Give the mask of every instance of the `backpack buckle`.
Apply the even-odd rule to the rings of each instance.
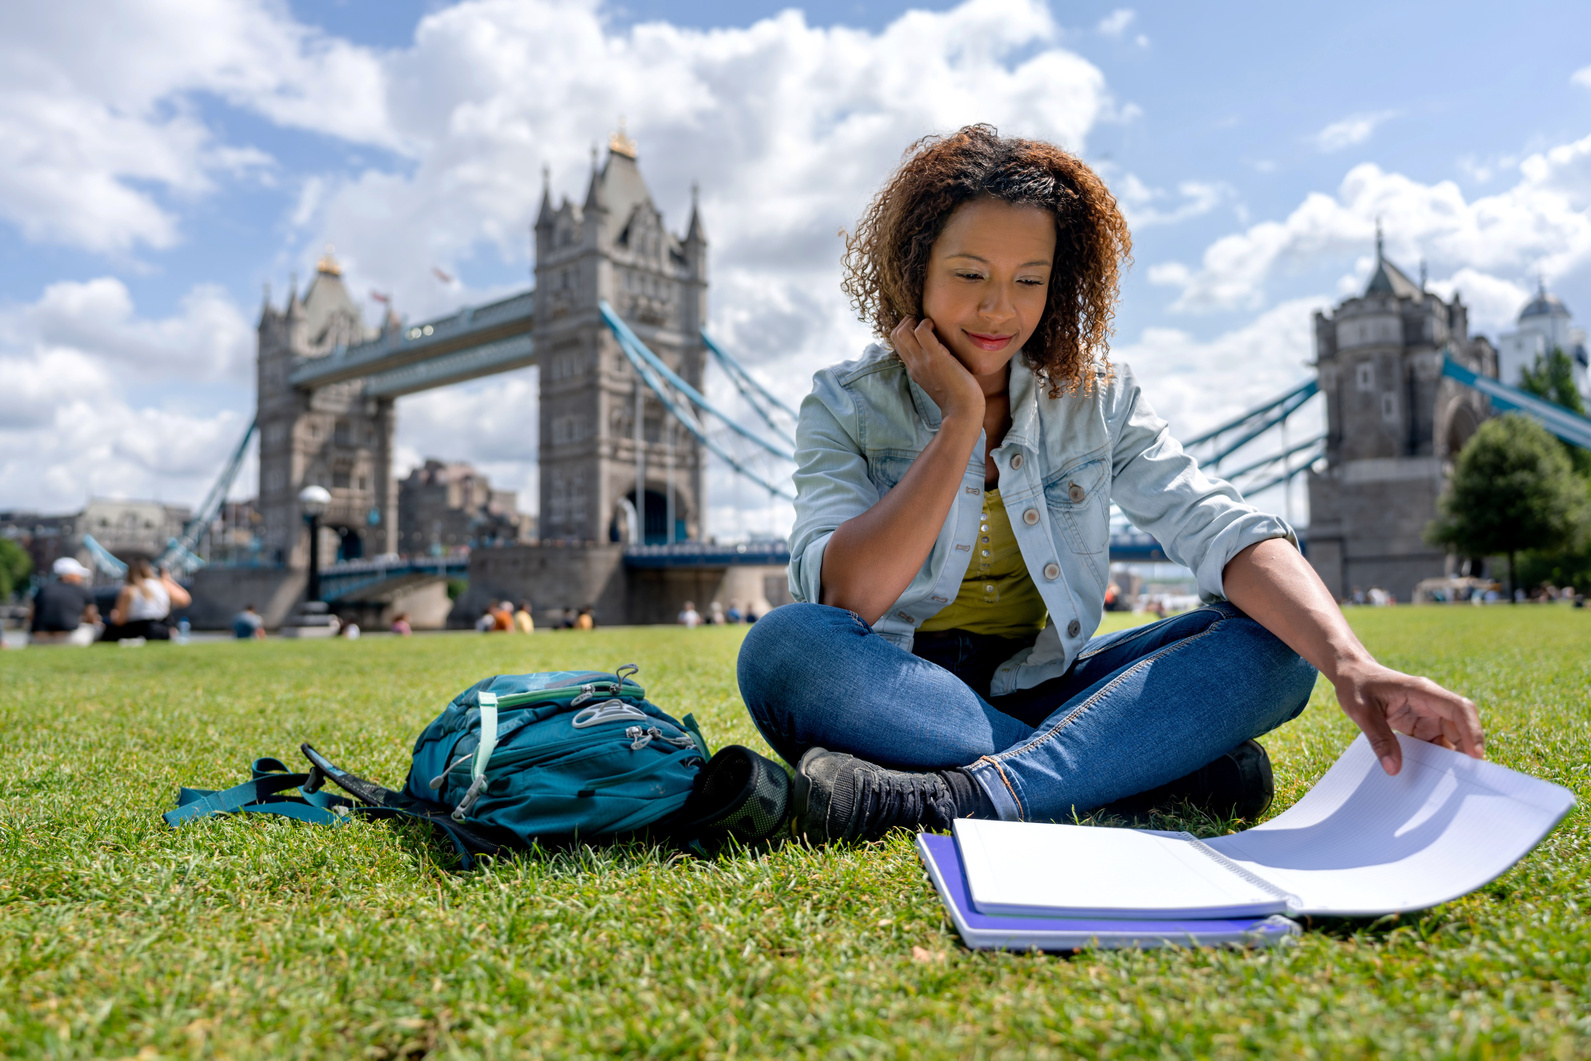
[[[645,712],[614,697],[599,704],[590,705],[577,712],[571,723],[574,728],[579,729],[610,722],[623,721],[645,721],[648,717]]]
[[[451,817],[453,821],[462,823],[468,810],[478,799],[486,784],[486,777],[482,775],[475,778],[464,796],[451,812]]]

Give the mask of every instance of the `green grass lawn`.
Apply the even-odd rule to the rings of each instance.
[[[639,663],[651,698],[677,715],[694,711],[712,742],[762,745],[741,709],[732,674],[741,629],[643,629],[510,635],[38,650],[0,653],[0,1054],[9,1057],[653,1057],[1278,1056],[1591,1056],[1591,819],[1583,805],[1591,795],[1591,612],[1546,607],[1404,608],[1353,611],[1351,620],[1380,659],[1462,690],[1483,707],[1493,759],[1573,788],[1583,803],[1529,859],[1489,888],[1419,916],[1317,925],[1282,951],[1083,952],[1072,956],[967,952],[954,935],[904,833],[878,844],[815,850],[793,844],[704,861],[641,845],[513,858],[461,876],[420,828],[360,821],[334,830],[278,820],[208,819],[176,832],[160,821],[180,784],[217,788],[243,780],[249,759],[269,753],[295,765],[306,739],[347,767],[394,786],[403,781],[413,737],[456,692],[488,673]],[[1276,763],[1279,812],[1318,778],[1354,734],[1322,683],[1302,718],[1265,740]]]

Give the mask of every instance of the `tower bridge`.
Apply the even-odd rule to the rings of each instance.
[[[281,310],[267,303],[260,322],[259,427],[261,438],[261,497],[269,552],[291,567],[308,560],[296,496],[306,484],[325,486],[334,500],[324,523],[338,535],[343,557],[397,552],[392,466],[393,402],[397,397],[527,366],[540,365],[538,436],[524,439],[524,453],[536,452],[540,467],[540,517],[542,538],[601,542],[626,539],[638,516],[644,541],[696,539],[701,533],[704,460],[698,440],[672,428],[660,398],[644,387],[602,315],[602,303],[610,303],[670,371],[699,391],[706,352],[700,333],[706,318],[707,240],[696,202],[683,235],[669,233],[640,173],[634,141],[615,135],[603,166],[593,166],[583,202],[554,201],[546,186],[534,227],[536,284],[528,292],[409,326],[390,316],[374,334],[361,329],[358,310],[329,254],[302,300],[295,291]]]
[[[403,323],[391,311],[377,329],[367,328],[329,249],[304,293],[294,286],[280,307],[267,298],[259,323],[257,390],[263,554],[285,572],[303,572],[311,553],[298,498],[305,486],[321,485],[332,497],[321,523],[320,555],[351,565],[349,578],[326,583],[356,593],[371,583],[370,562],[399,552],[393,456],[396,398],[536,364],[541,369],[535,434],[522,447],[540,463],[540,544],[494,549],[490,564],[471,565],[471,593],[458,607],[467,612],[488,595],[524,598],[551,609],[594,603],[610,622],[678,608],[673,600],[642,602],[641,597],[710,596],[731,568],[772,568],[783,562],[782,550],[679,550],[669,558],[656,549],[703,538],[705,448],[725,453],[673,399],[683,392],[701,398],[706,357],[707,240],[695,192],[684,233],[669,232],[640,172],[635,143],[621,133],[612,137],[604,164],[594,162],[582,201],[554,200],[547,176],[535,225],[533,289],[421,323]],[[773,585],[749,569],[736,576],[744,592],[761,601]]]

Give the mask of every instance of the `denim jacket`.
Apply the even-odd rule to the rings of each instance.
[[[1125,364],[1089,392],[1052,397],[1020,356],[1012,360],[1009,390],[1012,424],[992,456],[999,470],[999,488],[1025,563],[1049,611],[1049,620],[1034,645],[1019,652],[996,671],[989,695],[1000,696],[1064,675],[1099,625],[1108,578],[1109,512],[1112,500],[1136,526],[1154,536],[1170,558],[1194,571],[1202,598],[1223,598],[1222,569],[1239,551],[1264,539],[1297,539],[1284,520],[1255,510],[1226,482],[1208,477],[1169,434],[1168,425],[1152,412]],[[893,353],[872,343],[860,359],[821,370],[802,405],[797,433],[796,519],[791,538],[790,589],[796,601],[818,602],[824,550],[837,527],[876,504],[900,479],[940,426],[941,411]],[[966,468],[959,494],[925,563],[897,601],[873,626],[878,633],[909,650],[917,626],[955,599],[977,542],[983,501],[986,436],[981,435]]]

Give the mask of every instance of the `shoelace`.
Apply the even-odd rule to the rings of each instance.
[[[875,839],[897,827],[915,828],[924,825],[934,828],[944,828],[955,815],[948,787],[935,775],[883,770],[873,771],[859,770],[855,803],[857,811],[857,839]]]

